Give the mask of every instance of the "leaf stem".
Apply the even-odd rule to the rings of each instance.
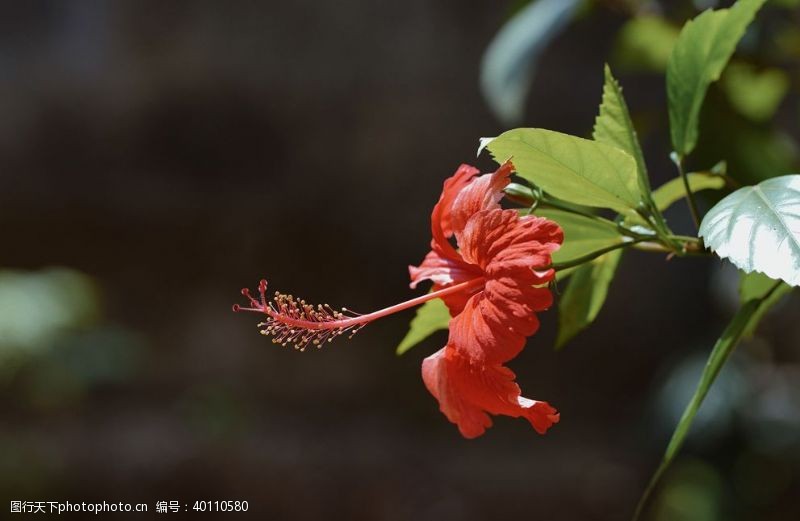
[[[560,263],[553,263],[548,267],[558,271],[580,265],[591,261],[611,251],[627,247],[630,247],[636,244],[649,241],[650,239],[642,238],[640,239],[632,239],[608,246],[585,255],[571,260]]]
[[[634,249],[650,252],[657,253],[672,253],[674,250],[666,246],[659,242],[655,241],[645,241],[634,244],[632,247]]]
[[[583,216],[589,219],[596,220],[617,230],[617,226],[614,222],[599,215],[584,211],[577,207],[552,198],[542,193],[537,194],[531,188],[515,183],[511,183],[506,187],[504,191],[508,199],[524,206],[535,208],[551,208]]]
[[[742,183],[741,183],[726,173],[724,160],[711,168],[711,169],[693,172],[694,174],[719,178],[723,180],[728,188],[732,190],[738,189],[742,187]]]
[[[579,215],[600,222],[616,229],[617,227],[614,222],[599,215],[598,215],[583,211],[570,205],[564,204],[550,198],[543,198],[540,203],[540,207],[560,210]]]
[[[611,247],[608,251],[623,247],[630,246],[646,251],[672,253],[680,255],[705,254],[705,249],[701,241],[695,237],[675,235],[668,228],[661,215],[657,211],[653,212],[648,208],[642,208],[639,212],[642,218],[653,227],[653,234],[642,234],[624,226],[622,217],[618,217],[618,222],[614,222],[599,215],[593,214],[571,204],[552,198],[538,189],[515,183],[511,183],[504,190],[506,195],[510,200],[533,209],[540,208],[551,208],[581,216],[603,224],[624,235],[627,240]],[[601,249],[599,254],[593,253],[568,262],[569,266],[560,265],[560,269],[590,261],[607,252]]]
[[[758,314],[759,309],[781,285],[782,281],[776,281],[769,291],[760,297],[750,300],[743,304],[717,341],[709,357],[702,375],[692,398],[687,405],[677,426],[671,438],[661,462],[648,484],[636,507],[632,520],[636,521],[640,518],[648,499],[663,475],[681,449],[695,417],[706,396],[725,363],[752,321]]]
[[[674,151],[670,156],[670,157],[677,168],[683,183],[688,204],[696,229],[699,229],[700,223],[699,214],[693,192],[691,190],[688,179],[683,167],[683,157]]]
[[[679,246],[680,250],[672,250],[681,255],[710,255],[710,252],[706,248],[702,239],[696,237],[677,235],[673,235],[668,238]]]

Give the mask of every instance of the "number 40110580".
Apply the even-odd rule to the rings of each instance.
[[[193,508],[193,510],[201,512],[246,512],[249,507],[248,501],[235,501],[231,500],[223,501],[209,501],[195,501]]]

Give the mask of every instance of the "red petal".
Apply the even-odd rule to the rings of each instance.
[[[501,364],[515,357],[524,347],[526,338],[537,331],[539,323],[535,313],[550,308],[553,297],[547,287],[540,287],[554,277],[554,270],[538,271],[551,263],[550,253],[558,247],[562,239],[561,229],[554,223],[545,219],[530,217],[520,218],[514,210],[497,210],[479,211],[468,222],[463,234],[462,253],[466,260],[477,265],[485,270],[486,283],[482,292],[470,298],[462,312],[450,322],[450,344],[461,355],[474,363],[489,364]]]
[[[532,270],[541,270],[550,264],[552,252],[558,249],[563,241],[563,231],[556,223],[547,219],[533,216],[519,217],[515,210],[489,210],[479,212],[472,216],[464,229],[460,243],[461,253],[466,262],[480,266],[488,277],[507,276],[530,278]],[[549,281],[553,274],[549,272],[534,274],[536,279],[540,279],[540,284]]]
[[[426,387],[439,401],[440,409],[450,421],[456,424],[464,437],[474,438],[484,433],[492,424],[489,414],[526,418],[538,433],[544,434],[548,428],[559,421],[559,416],[556,410],[546,402],[532,400],[522,397],[518,385],[514,382],[515,376],[511,370],[499,364],[484,366],[470,363],[449,346],[423,360],[422,374]]]
[[[453,258],[461,258],[448,240],[453,234],[451,219],[451,212],[454,201],[463,188],[467,186],[479,172],[476,168],[463,163],[453,175],[444,182],[443,190],[438,202],[434,207],[431,217],[431,228],[433,239],[433,249],[438,250],[445,256]]]
[[[438,251],[444,256],[456,258],[458,255],[448,240],[454,233],[460,243],[460,235],[471,216],[480,211],[499,208],[499,202],[503,194],[502,189],[510,183],[509,177],[514,168],[510,162],[506,162],[493,173],[474,177],[480,172],[475,168],[465,164],[461,165],[453,175],[445,181],[440,199],[433,209],[431,220],[433,243],[433,249]]]
[[[459,292],[441,298],[449,310],[451,317],[455,317],[462,312],[472,295],[471,293]],[[433,285],[432,291],[437,291],[445,288],[444,286]]]
[[[431,218],[431,227],[433,238],[431,244],[432,249],[426,256],[420,266],[409,266],[409,272],[411,280],[410,287],[415,288],[421,281],[430,280],[434,283],[434,289],[440,289],[454,283],[463,282],[476,277],[482,276],[482,270],[465,262],[448,240],[453,234],[451,219],[451,212],[455,199],[464,188],[474,181],[474,177],[479,173],[477,169],[468,165],[462,164],[453,175],[445,181],[442,193],[438,202],[435,206]],[[444,299],[453,316],[460,312],[470,295],[454,295]]]
[[[452,228],[460,245],[461,239],[460,234],[464,229],[469,219],[475,214],[480,211],[500,208],[499,202],[503,195],[503,190],[510,182],[510,175],[513,170],[513,166],[510,162],[506,162],[497,169],[494,173],[482,175],[475,179],[461,190],[453,202],[450,218]]]
[[[433,281],[433,292],[451,285],[467,281],[482,276],[482,272],[476,266],[460,261],[441,256],[437,251],[430,251],[419,267],[409,266],[409,273],[412,281],[410,287],[415,288],[417,284],[425,280]],[[448,307],[452,316],[456,315],[461,312],[472,293],[457,293],[442,299]]]
[[[475,266],[470,265],[462,261],[444,257],[437,252],[432,250],[426,256],[420,266],[409,266],[409,272],[411,280],[410,286],[413,290],[421,282],[425,280],[431,280],[435,285],[446,286],[455,283],[464,282],[473,278],[482,276],[482,272]]]
[[[533,287],[529,282],[509,278],[487,279],[484,291],[471,297],[467,302],[461,313],[454,317],[450,324],[450,332],[449,343],[459,354],[475,363],[484,364],[500,364],[512,359],[523,349],[527,338],[538,330],[539,322],[535,312],[548,309],[552,303],[552,295],[549,289]]]

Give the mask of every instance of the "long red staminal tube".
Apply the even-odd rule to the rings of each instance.
[[[310,344],[320,348],[326,341],[331,342],[337,337],[349,332],[350,338],[366,325],[375,320],[417,306],[435,298],[441,298],[460,292],[471,293],[483,286],[485,281],[482,276],[367,314],[358,314],[346,308],[336,310],[327,304],[314,306],[292,296],[275,292],[274,298],[268,302],[266,297],[267,281],[262,279],[258,285],[259,299],[253,297],[247,287],[240,292],[250,301],[250,307],[243,307],[237,304],[232,307],[235,312],[251,312],[264,314],[267,318],[259,324],[262,334],[273,336],[272,342],[286,346],[292,343],[296,349],[302,351]]]

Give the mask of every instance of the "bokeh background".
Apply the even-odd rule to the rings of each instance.
[[[372,324],[351,341],[303,354],[274,346],[257,333],[255,317],[230,313],[240,288],[268,277],[271,286],[307,299],[367,311],[411,298],[406,269],[428,251],[430,211],[444,181],[462,161],[493,170],[491,159],[474,157],[478,140],[514,125],[537,126],[588,137],[599,102],[604,62],[610,62],[626,90],[656,185],[675,176],[669,161],[663,68],[679,24],[713,2],[623,0],[586,3],[540,53],[524,112],[513,123],[492,114],[479,86],[482,54],[498,30],[525,2],[398,1],[180,2],[79,0],[71,2],[2,2],[0,21],[0,410],[0,511],[8,512],[9,500],[145,501],[153,512],[156,501],[247,500],[250,514],[196,514],[205,519],[481,520],[485,519],[626,520],[658,460],[713,343],[736,307],[737,272],[712,259],[671,260],[653,254],[627,254],[598,322],[561,352],[554,352],[557,312],[545,313],[541,331],[512,365],[526,394],[556,404],[563,421],[542,438],[521,420],[499,418],[483,438],[467,442],[441,414],[420,380],[420,361],[445,342],[437,335],[399,359],[393,352],[414,313],[408,312]],[[706,403],[686,448],[659,488],[647,516],[659,520],[792,520],[800,518],[800,302],[795,294],[770,313],[756,336],[742,344]],[[704,139],[690,167],[704,169],[725,158],[731,174],[745,182],[798,171],[800,16],[796,1],[769,1],[725,76],[709,93],[701,128]],[[682,202],[667,215],[675,229],[693,231]]]

